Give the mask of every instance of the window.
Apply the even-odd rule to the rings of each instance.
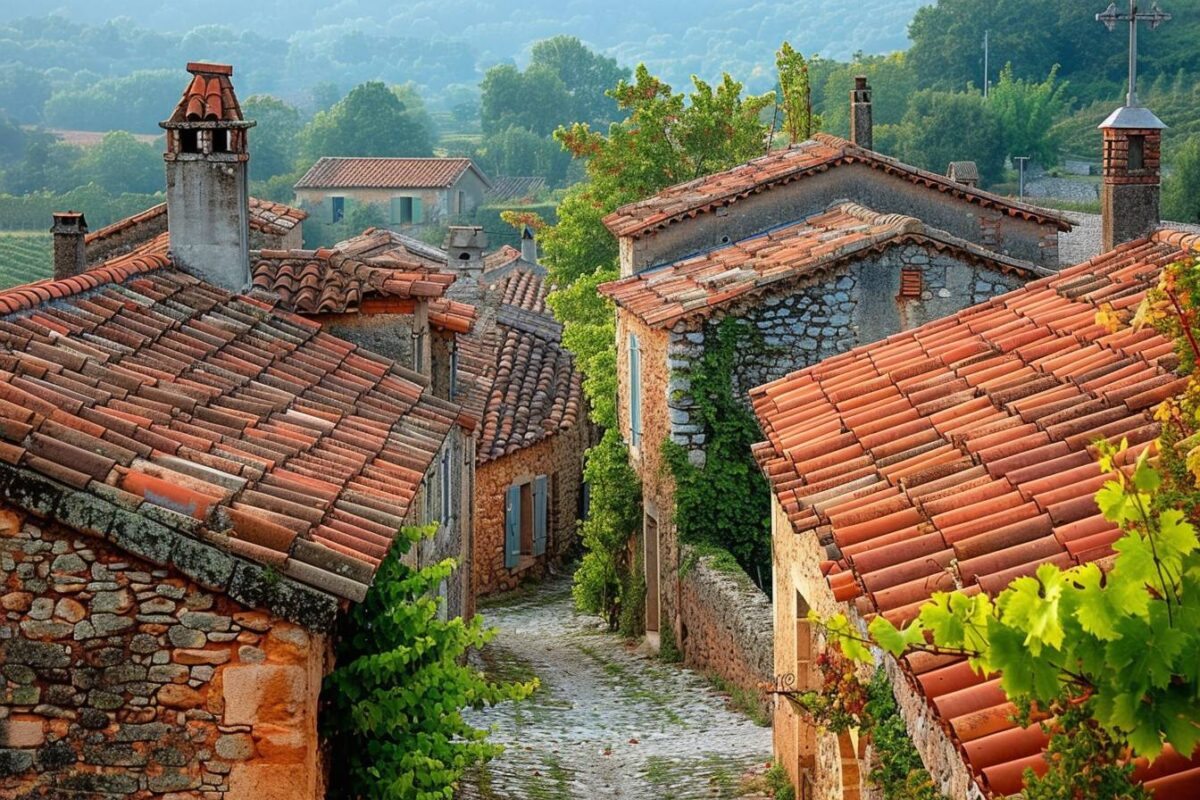
[[[419,197],[400,196],[391,198],[391,223],[404,225],[409,224],[418,224],[422,222],[422,202]]]
[[[331,223],[335,223],[339,222],[344,218],[345,212],[345,198],[341,196],[330,196]]]
[[[630,445],[637,448],[640,444],[641,434],[641,393],[640,350],[638,339],[634,334],[630,334],[628,340],[629,355],[630,409]]]
[[[548,476],[540,475],[528,481],[510,486],[506,491],[505,508],[505,568],[512,569],[518,567],[522,556],[540,556],[546,553],[548,542]]]
[[[1128,138],[1128,161],[1127,166],[1129,171],[1142,170],[1145,168],[1145,137],[1142,135],[1130,135]]]
[[[180,143],[180,151],[184,153],[200,153],[198,130],[192,129],[183,129],[179,131]]]
[[[457,392],[458,355],[456,346],[452,345],[450,360],[449,391],[449,398],[452,400],[456,398]]]
[[[463,214],[467,212],[466,205],[465,192],[459,190],[456,195],[456,213]]]
[[[226,130],[214,130],[212,133],[212,152],[217,153],[224,153],[230,151],[229,142],[229,138],[230,132]]]

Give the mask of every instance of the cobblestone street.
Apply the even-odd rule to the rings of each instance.
[[[601,630],[597,619],[575,613],[571,599],[569,577],[551,580],[527,595],[481,610],[487,622],[501,630],[481,656],[489,673],[512,680],[536,674],[542,686],[532,698],[517,704],[509,703],[471,715],[472,724],[493,727],[493,739],[507,746],[507,751],[472,778],[460,795],[467,800],[544,800],[564,798],[608,799],[739,798],[743,773],[770,760],[772,733],[726,705],[728,701],[696,673],[635,653],[616,636]]]

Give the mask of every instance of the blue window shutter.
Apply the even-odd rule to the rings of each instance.
[[[548,479],[546,475],[540,475],[535,478],[533,485],[534,519],[534,532],[533,555],[538,556],[545,554],[547,548],[548,532],[547,503],[547,495]]]
[[[404,198],[394,197],[390,201],[390,224],[398,224],[403,222],[402,215],[402,202]]]
[[[422,201],[420,197],[414,197],[412,200],[412,224],[419,224],[424,222],[423,216]]]
[[[635,447],[640,445],[641,431],[641,413],[640,358],[639,342],[635,335],[630,334],[628,346],[629,350],[630,410],[630,444]]]
[[[505,550],[504,559],[505,567],[511,569],[516,567],[519,561],[520,553],[520,519],[521,513],[520,486],[512,486],[507,489],[506,495],[505,518]]]

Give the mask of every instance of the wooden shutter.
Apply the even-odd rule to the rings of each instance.
[[[640,354],[638,338],[630,333],[629,338],[630,409],[630,444],[635,447],[640,444],[641,432],[641,417],[640,396],[641,392],[640,379]]]
[[[331,196],[324,196],[321,202],[322,206],[322,215],[326,222],[330,224],[334,223],[333,214],[333,202]]]
[[[424,222],[423,215],[422,201],[420,197],[412,197],[412,217],[411,222],[414,224],[420,224]]]
[[[520,525],[521,509],[520,486],[512,486],[507,489],[505,511],[505,546],[504,561],[505,567],[511,569],[516,567],[519,561],[520,553]]]
[[[390,201],[390,224],[399,224],[403,222],[403,200],[406,198],[396,197],[392,197]]]
[[[548,480],[546,475],[541,475],[536,477],[533,483],[534,527],[533,555],[538,556],[545,554],[547,547],[548,534],[547,503],[547,494]]]

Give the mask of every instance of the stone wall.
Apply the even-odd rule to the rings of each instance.
[[[1051,267],[1058,267],[1057,226],[1013,217],[999,210],[989,209],[931,188],[919,186],[899,176],[888,175],[863,164],[849,164],[747,197],[715,212],[703,213],[634,239],[628,237],[621,239],[621,272],[623,276],[726,244],[827,210],[831,204],[848,199],[881,213],[897,213],[913,216],[932,227],[1007,255]]]
[[[734,395],[746,402],[751,389],[847,350],[951,314],[1022,285],[1023,279],[963,259],[925,244],[909,242],[855,262],[836,273],[785,286],[778,292],[729,306],[705,322],[685,328],[679,326],[669,334],[668,362],[671,372],[668,396],[672,440],[689,449],[693,463],[703,464],[706,433],[695,420],[696,405],[690,393],[692,372],[722,319],[731,315],[741,321],[749,335],[738,350],[733,375]],[[921,295],[899,299],[901,271],[905,269],[921,271]]]
[[[44,526],[7,507],[0,509],[0,668],[5,696],[0,711],[0,797],[38,797],[169,798],[173,800],[307,800],[325,796],[317,736],[317,703],[322,677],[331,665],[326,638],[207,590],[172,569],[161,568],[118,551],[102,540],[81,536],[53,523]]]
[[[324,330],[334,336],[359,345],[375,353],[385,356],[406,369],[414,369],[414,355],[413,314],[395,313],[367,314],[352,312],[352,313],[323,315],[317,318]]]
[[[577,541],[577,529],[583,479],[582,471],[585,450],[593,443],[593,429],[590,423],[581,419],[575,426],[507,456],[479,465],[476,472],[475,515],[473,543],[473,595],[478,597],[515,588],[523,579],[543,577],[550,566],[561,562]],[[525,482],[540,474],[550,475],[547,513],[548,537],[546,555],[539,557],[523,556],[517,567],[510,569],[504,565],[505,533],[505,491],[512,485]]]
[[[751,692],[758,692],[762,683],[770,682],[773,677],[773,628],[771,604],[764,593],[739,569],[725,571],[714,565],[713,556],[697,558],[680,580],[680,601],[683,633],[680,643],[685,665],[706,672],[713,672],[734,685]],[[685,545],[682,557],[686,566],[695,558]]]

